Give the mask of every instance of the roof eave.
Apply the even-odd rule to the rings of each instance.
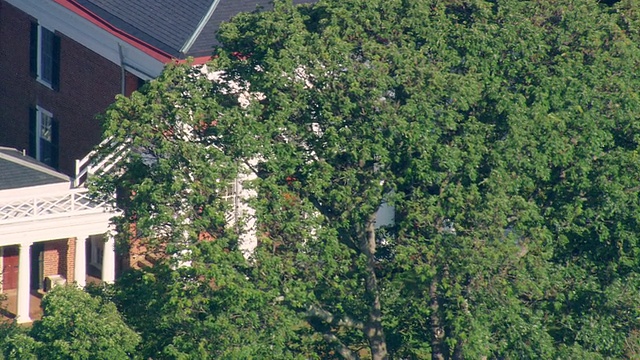
[[[107,21],[80,4],[74,0],[55,0],[53,1],[73,12],[97,26],[136,48],[155,59],[165,64],[175,60],[176,57],[156,47],[151,45],[128,33],[114,26]]]

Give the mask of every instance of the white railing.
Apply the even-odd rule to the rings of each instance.
[[[234,226],[238,219],[238,200],[238,189],[239,185],[238,182],[238,178],[236,180],[228,184],[228,186],[224,189],[224,193],[222,194],[221,198],[231,206],[231,208],[225,215],[225,219],[228,226]]]
[[[89,153],[82,159],[75,161],[75,170],[74,187],[79,187],[84,186],[89,175],[109,172],[120,160],[122,160],[129,150],[128,141],[115,147],[114,151],[103,157],[98,157],[99,153],[96,149]],[[99,149],[108,145],[114,139],[111,137],[103,140],[97,147]]]
[[[102,141],[95,149],[89,153],[82,159],[76,160],[75,169],[75,176],[73,186],[79,190],[84,189],[88,176],[107,173],[115,167],[119,161],[123,159],[130,150],[130,141],[126,141],[118,146],[109,143],[114,139],[111,137]],[[238,219],[238,183],[238,178],[223,191],[222,198],[231,205],[231,210],[225,214],[225,220],[229,226],[234,226]],[[97,150],[107,146],[114,148],[114,151],[106,155],[100,157],[100,152]],[[0,223],[3,222],[3,212],[4,207],[0,207]],[[18,213],[23,210],[16,209]]]
[[[88,189],[72,189],[66,192],[53,195],[43,196],[33,196],[16,198],[0,204],[0,224],[5,224],[26,221],[85,214],[109,212],[109,208],[105,202],[96,203],[90,197]]]

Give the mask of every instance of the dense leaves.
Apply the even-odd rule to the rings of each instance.
[[[42,304],[43,315],[41,320],[35,321],[30,329],[21,328],[13,323],[2,324],[0,328],[0,343],[2,350],[1,357],[11,359],[125,359],[134,357],[138,353],[136,348],[141,337],[125,324],[113,303],[104,301],[72,286],[56,288],[43,297]]]
[[[638,221],[639,126],[637,5],[624,1],[614,9],[592,0],[467,0],[427,1],[329,0],[301,7],[277,1],[274,11],[239,15],[218,33],[222,45],[205,69],[175,65],[130,98],[120,98],[105,116],[105,135],[113,141],[100,151],[111,154],[123,143],[130,149],[115,171],[94,181],[98,194],[117,194],[123,215],[117,220],[121,245],[140,244],[168,255],[159,265],[132,275],[141,278],[116,285],[114,298],[135,328],[151,340],[154,328],[162,331],[144,355],[207,357],[432,358],[612,358],[637,356],[640,324]],[[239,176],[244,193],[233,205],[223,194]],[[394,208],[394,222],[382,222],[379,206]],[[225,218],[238,202],[242,205],[233,226],[226,225]]]

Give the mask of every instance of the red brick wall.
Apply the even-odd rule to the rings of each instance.
[[[0,145],[15,147],[21,149],[27,149],[29,145],[28,138],[28,126],[24,125],[28,118],[28,109],[31,102],[31,98],[35,96],[29,70],[29,58],[30,20],[27,16],[10,5],[0,0],[0,80],[0,128]]]
[[[125,94],[127,97],[131,95],[134,91],[138,89],[141,83],[141,80],[136,76],[128,72],[125,72]]]
[[[101,134],[100,122],[95,117],[106,109],[113,101],[115,95],[120,93],[122,89],[120,67],[72,40],[63,34],[57,33],[61,38],[60,81],[60,91],[54,91],[39,83],[29,75],[29,46],[31,18],[12,6],[0,0],[0,146],[7,146],[29,150],[29,130],[28,126],[29,108],[38,105],[51,112],[60,123],[59,134],[60,171],[72,176],[75,166],[75,159],[81,159],[99,142]],[[127,86],[126,92],[131,93],[131,87],[137,87],[138,81],[134,75],[127,74],[125,82]]]
[[[75,260],[76,238],[71,238],[66,240],[67,246],[66,245],[67,250],[66,255],[66,278],[68,283],[71,283],[75,281],[74,272]]]
[[[73,275],[73,270],[69,271],[68,264],[68,253],[70,253],[68,246],[69,239],[60,239],[62,240],[48,241],[44,243],[43,258],[43,274],[45,278],[51,275],[61,275],[68,279],[70,274]]]

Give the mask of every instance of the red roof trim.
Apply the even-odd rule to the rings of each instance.
[[[204,56],[200,57],[192,58],[190,63],[193,65],[201,65],[206,63],[212,59],[212,56]],[[177,63],[181,64],[189,62],[189,60],[187,59],[179,59],[181,60],[177,60]]]
[[[175,59],[173,56],[127,33],[115,27],[97,15],[75,1],[73,0],[53,0],[57,3],[89,21],[99,27],[140,50],[157,60],[166,64],[167,63]]]

